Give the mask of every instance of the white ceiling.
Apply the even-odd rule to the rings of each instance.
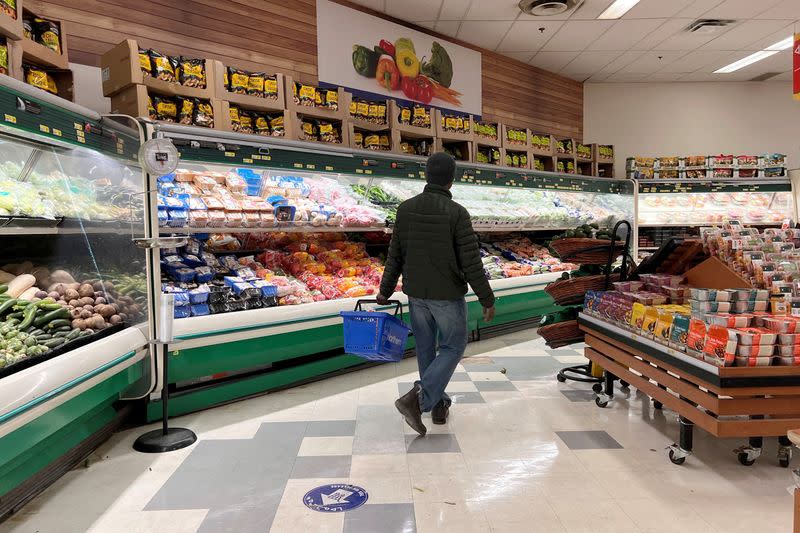
[[[580,81],[597,82],[664,81],[743,81],[768,73],[780,72],[771,80],[791,80],[791,48],[730,74],[712,74],[715,70],[784,39],[800,28],[800,0],[642,0],[619,20],[595,20],[598,15],[614,0],[586,0],[577,10],[555,17],[535,17],[521,13],[517,6],[519,0],[353,0],[357,3],[444,34]],[[735,23],[719,32],[710,35],[689,33],[684,30],[699,18],[734,19]]]

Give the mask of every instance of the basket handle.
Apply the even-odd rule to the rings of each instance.
[[[361,311],[362,304],[376,304],[378,303],[376,299],[361,299],[356,302],[355,311]],[[395,306],[394,316],[398,316],[400,314],[402,307],[402,303],[398,300],[389,300],[388,303]]]

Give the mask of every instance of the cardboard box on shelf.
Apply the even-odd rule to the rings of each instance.
[[[228,66],[217,60],[208,60],[207,65],[210,63],[213,70],[214,96],[223,101],[227,101],[241,106],[250,109],[261,111],[280,111],[286,109],[286,105],[285,90],[286,86],[283,75],[279,73],[275,74],[265,73],[276,78],[277,88],[277,98],[270,98],[262,97],[250,94],[241,94],[229,91],[225,84],[226,80],[226,70]]]
[[[63,21],[47,18],[47,20],[57,25],[59,29],[59,43],[60,53],[31,39],[23,37],[19,42],[22,46],[23,62],[36,64],[42,67],[46,67],[65,70],[69,69],[68,52],[67,25]],[[27,9],[23,9],[23,17],[36,18],[36,15]]]
[[[127,115],[135,117],[149,118],[148,101],[148,96],[152,96],[149,88],[143,85],[134,85],[116,93],[111,96],[111,113]],[[208,99],[212,106],[214,117],[214,129],[222,129],[220,125],[225,123],[219,121],[220,118],[226,116],[223,112],[221,100],[216,99]],[[162,95],[174,98],[174,95]]]

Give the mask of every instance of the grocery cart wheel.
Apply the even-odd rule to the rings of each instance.
[[[604,394],[600,394],[600,395],[596,397],[595,402],[597,406],[601,408],[605,408],[608,405],[610,398]]]
[[[629,383],[625,381],[621,380],[620,381],[620,387],[623,389],[628,389],[629,387]]]
[[[557,381],[562,383],[566,382],[566,377],[560,374],[558,374],[557,377]]]
[[[595,383],[592,387],[593,392],[598,393],[598,394],[602,392],[603,388],[603,387],[602,383]]]
[[[740,463],[745,466],[751,466],[755,464],[756,460],[754,459],[750,459],[748,454],[744,452],[740,452],[737,456]]]
[[[788,468],[790,464],[790,458],[782,458],[780,459],[779,460],[779,465],[784,468]]]
[[[670,450],[668,455],[670,460],[673,464],[680,465],[684,464],[686,460],[686,456],[677,456],[675,452],[675,450]]]
[[[778,461],[780,466],[784,468],[788,468],[790,464],[792,457],[792,449],[791,444],[787,445],[783,443],[789,440],[784,437],[779,438]]]
[[[661,410],[663,409],[663,405],[660,401],[654,400],[653,402],[653,406],[655,410]]]

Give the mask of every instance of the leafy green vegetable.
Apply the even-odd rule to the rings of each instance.
[[[438,82],[445,87],[450,87],[453,76],[453,68],[451,59],[445,49],[438,42],[434,41],[432,45],[432,54],[429,62],[423,62],[421,66],[422,73]]]

